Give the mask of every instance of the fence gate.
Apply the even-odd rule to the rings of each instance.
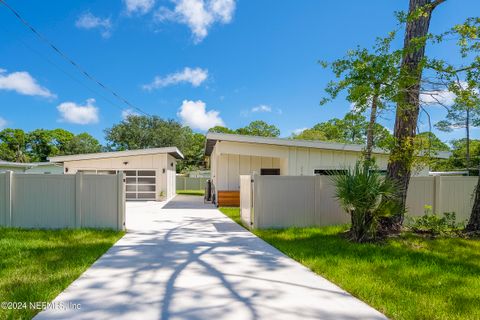
[[[249,175],[240,175],[240,213],[241,219],[245,226],[250,227],[252,226],[253,200],[253,188],[252,177]]]

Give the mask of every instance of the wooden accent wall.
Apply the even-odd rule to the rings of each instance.
[[[218,191],[218,206],[223,207],[239,207],[240,205],[240,191]]]

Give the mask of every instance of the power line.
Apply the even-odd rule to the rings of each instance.
[[[151,115],[131,103],[125,98],[116,92],[112,89],[105,85],[94,77],[55,45],[47,38],[40,33],[29,23],[13,8],[3,0],[0,0],[0,3],[4,5],[19,21],[38,37],[41,41],[45,43],[59,55],[69,63],[74,66],[77,70],[90,80],[94,82],[103,89],[109,92],[116,98],[125,104],[129,107],[145,115],[149,116]]]

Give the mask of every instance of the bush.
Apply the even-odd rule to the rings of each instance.
[[[351,215],[351,224],[350,234],[353,241],[360,242],[365,242],[375,239],[378,222],[381,217],[389,216],[395,210],[397,202],[397,193],[398,189],[393,181],[381,175],[375,167],[358,161],[353,169],[346,170],[345,174],[332,176],[332,180],[336,188],[336,197],[345,211]]]
[[[410,228],[413,232],[421,234],[427,234],[433,236],[446,235],[450,235],[458,233],[463,227],[463,223],[456,223],[456,216],[455,212],[444,212],[442,216],[437,215],[433,210],[431,206],[425,206],[424,216],[418,217],[409,217],[409,222]]]

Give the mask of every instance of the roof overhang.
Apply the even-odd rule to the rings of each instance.
[[[364,147],[363,145],[347,144],[328,142],[307,140],[303,140],[279,138],[252,136],[232,134],[216,133],[207,133],[206,140],[205,155],[210,156],[214,147],[217,142],[222,141],[263,144],[280,146],[313,148],[320,149],[344,151],[352,151],[357,152],[362,151]],[[372,152],[379,154],[385,154],[387,153],[384,149],[375,148]]]
[[[82,154],[62,156],[52,157],[49,158],[49,161],[58,163],[62,162],[75,161],[85,160],[100,159],[121,157],[136,156],[146,155],[161,154],[168,154],[172,156],[177,159],[184,159],[183,154],[175,147],[166,147],[164,148],[154,148],[133,150],[106,152],[98,153]]]
[[[224,141],[246,143],[262,144],[279,146],[313,148],[318,149],[355,152],[361,152],[365,147],[364,145],[352,144],[347,144],[330,142],[306,140],[302,140],[282,138],[263,137],[220,133],[207,133],[206,136],[205,155],[210,156],[217,142]],[[444,159],[448,158],[452,153],[442,151],[435,154],[436,158]],[[373,148],[373,154],[389,154],[389,151],[378,148]]]

